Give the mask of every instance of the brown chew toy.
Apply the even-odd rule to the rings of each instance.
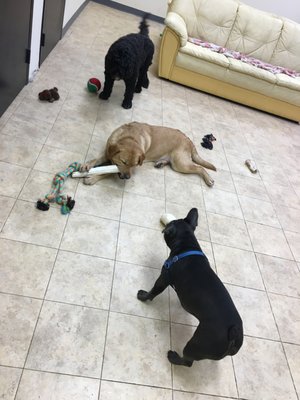
[[[47,90],[45,90],[39,93],[39,95],[38,95],[40,100],[51,102],[51,103],[60,98],[59,93],[58,95],[58,90],[55,86],[54,88]]]

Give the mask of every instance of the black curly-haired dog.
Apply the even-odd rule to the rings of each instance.
[[[152,62],[154,51],[154,45],[149,36],[148,26],[146,22],[148,14],[145,14],[139,26],[139,33],[133,33],[122,37],[112,44],[107,53],[105,59],[105,81],[103,90],[98,97],[106,101],[110,97],[115,80],[124,80],[126,87],[122,107],[129,110],[132,106],[133,92],[140,93],[142,88],[148,88],[149,84],[149,80],[147,74],[148,69]]]

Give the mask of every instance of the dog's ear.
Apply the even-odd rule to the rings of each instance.
[[[138,160],[138,165],[142,166],[140,165],[142,165],[145,158],[145,154],[143,153],[141,153]]]
[[[163,229],[162,233],[164,233],[164,235],[170,238],[175,236],[176,234],[176,228],[175,224],[169,223],[169,225],[168,223],[164,229]]]
[[[184,220],[186,222],[190,225],[191,225],[192,229],[195,230],[198,224],[198,212],[197,208],[192,208],[189,212]]]
[[[107,150],[107,155],[109,159],[110,159],[118,153],[120,152],[120,148],[118,144],[113,144],[109,145],[109,146]]]

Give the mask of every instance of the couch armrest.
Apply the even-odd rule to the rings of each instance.
[[[184,19],[178,14],[174,12],[169,12],[167,15],[165,20],[165,24],[179,36],[180,40],[181,47],[186,45],[188,37],[186,25]]]

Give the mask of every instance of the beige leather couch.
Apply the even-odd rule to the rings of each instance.
[[[276,74],[223,55],[188,42],[188,37],[198,38],[251,56],[266,62],[295,70],[300,73],[300,25],[292,21],[256,9],[234,0],[174,0],[169,2],[168,12],[165,21],[165,27],[161,43],[159,65],[159,76],[182,84],[296,121],[300,122],[300,77],[294,78],[282,73]]]

